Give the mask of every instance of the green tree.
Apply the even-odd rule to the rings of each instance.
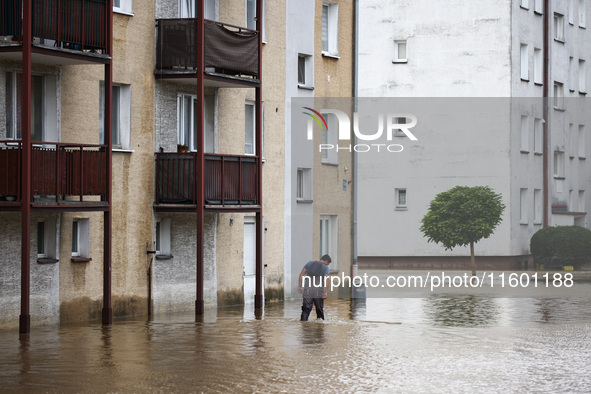
[[[457,186],[449,190],[438,194],[431,202],[427,214],[423,217],[420,229],[430,242],[441,243],[447,251],[459,246],[470,245],[472,275],[476,275],[476,268],[474,252],[474,243],[491,235],[498,224],[502,221],[501,217],[505,207],[501,200],[501,194],[497,194],[487,186],[468,187],[464,186]]]

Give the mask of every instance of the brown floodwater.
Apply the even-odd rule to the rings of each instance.
[[[208,311],[202,322],[196,322],[192,313],[159,315],[150,320],[140,318],[115,321],[109,328],[94,324],[34,327],[30,335],[22,337],[15,331],[0,331],[0,390],[9,392],[377,392],[591,392],[591,306],[588,299],[491,298],[455,295],[424,298],[349,300],[328,299],[326,307],[327,321],[299,322],[300,301],[268,304],[261,319],[254,319],[253,309],[229,308]]]

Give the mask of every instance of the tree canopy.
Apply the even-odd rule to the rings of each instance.
[[[422,220],[422,225],[420,229],[430,242],[441,243],[447,250],[459,246],[472,245],[484,238],[488,238],[502,220],[501,216],[506,206],[501,202],[502,196],[487,186],[468,187],[464,186],[457,186],[449,190],[438,194],[431,202],[427,213]]]

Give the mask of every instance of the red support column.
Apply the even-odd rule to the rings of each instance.
[[[196,31],[197,53],[197,66],[198,70],[197,79],[197,97],[198,101],[196,118],[197,126],[197,153],[195,158],[197,163],[196,182],[197,207],[196,212],[196,290],[195,312],[196,316],[202,316],[204,312],[204,236],[203,232],[204,226],[205,181],[204,168],[205,168],[204,141],[204,75],[205,67],[204,52],[205,48],[204,31],[204,0],[199,0],[197,7],[197,27]]]
[[[255,290],[255,315],[260,316],[264,305],[263,284],[263,262],[262,258],[263,240],[263,226],[262,222],[263,214],[262,183],[262,120],[262,30],[263,22],[262,18],[263,14],[262,4],[262,0],[257,0],[256,7],[256,29],[258,33],[258,78],[260,83],[255,89],[256,102],[255,105],[256,118],[255,123],[255,131],[257,166],[257,178],[258,197],[260,209],[256,214],[256,243],[255,241],[256,255],[255,259],[256,267]]]
[[[106,156],[105,171],[107,186],[107,191],[106,198],[108,205],[107,209],[104,213],[103,234],[104,249],[103,264],[103,298],[102,321],[103,325],[112,325],[111,272],[112,264],[111,260],[112,252],[112,165],[112,81],[112,58],[105,66],[105,87],[104,130],[104,142],[106,146]],[[112,13],[113,7],[112,0],[108,0],[106,5],[107,37],[107,41],[106,45],[108,54],[113,57],[113,22]]]
[[[22,27],[23,31],[22,52],[22,111],[21,116],[22,128],[21,201],[21,312],[19,320],[19,333],[30,333],[30,238],[31,234],[30,227],[31,203],[31,70],[32,16],[32,0],[23,0],[23,22]]]

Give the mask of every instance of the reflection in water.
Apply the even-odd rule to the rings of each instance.
[[[203,319],[196,321],[193,313],[154,316],[151,320],[120,320],[108,328],[97,324],[34,328],[30,336],[20,337],[13,331],[0,332],[0,387],[7,391],[46,392],[176,392],[328,391],[440,392],[493,391],[591,392],[591,374],[565,374],[555,366],[556,360],[568,361],[569,371],[584,371],[588,369],[591,352],[591,307],[588,299],[505,299],[457,296],[407,299],[326,300],[326,320],[299,321],[301,301],[268,304],[260,321],[241,307],[207,311]]]
[[[462,297],[431,297],[424,299],[424,309],[426,317],[432,321],[434,326],[465,327],[469,327],[486,326],[495,324],[499,310],[497,303],[498,299],[494,298],[487,298],[470,295]]]

